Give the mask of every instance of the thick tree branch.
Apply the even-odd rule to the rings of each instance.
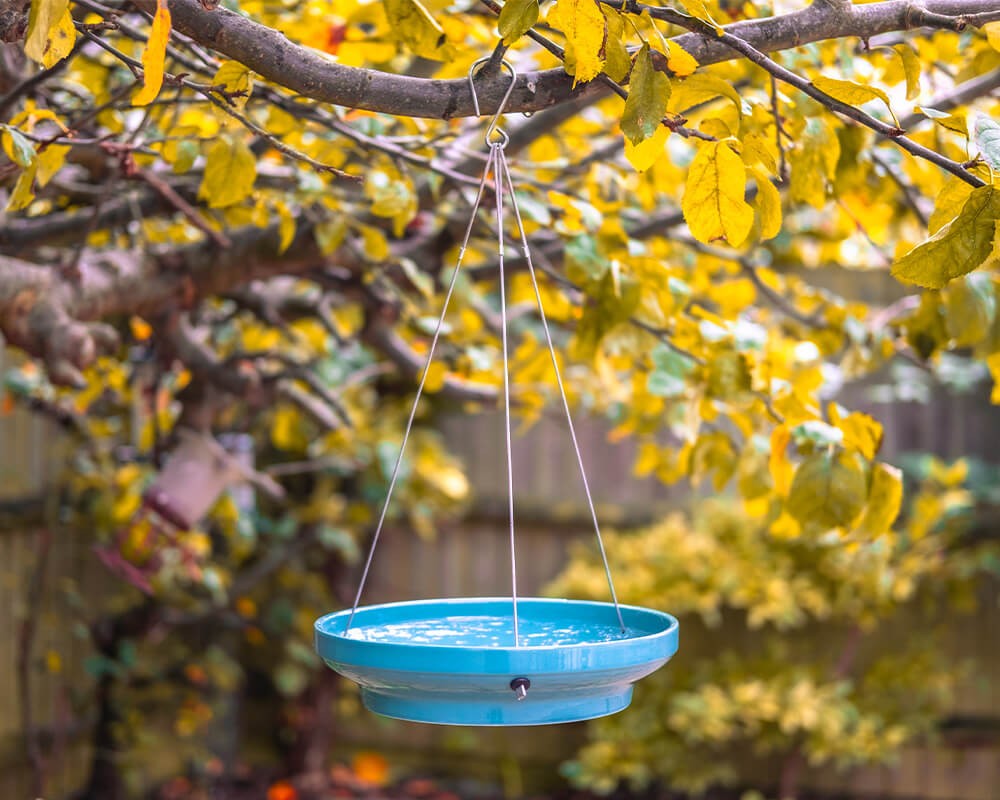
[[[220,7],[207,12],[198,0],[170,0],[174,28],[199,43],[240,62],[267,79],[310,98],[343,106],[412,117],[449,118],[474,115],[472,97],[465,79],[441,80],[418,78],[340,65],[305,47],[292,43],[281,33]],[[724,29],[762,52],[773,52],[827,39],[855,36],[866,38],[885,33],[930,25],[928,14],[954,18],[996,12],[995,0],[926,0],[923,4],[906,0],[888,0],[865,6],[814,4],[804,10],[776,17],[743,21],[728,26]],[[561,69],[525,73],[519,79],[506,109],[511,112],[537,111],[580,96],[605,96],[609,90],[595,82],[572,87],[572,78]],[[691,33],[673,39],[705,66],[737,57],[725,43]],[[483,80],[478,90],[483,114],[494,113],[507,87],[507,80]],[[136,5],[149,13],[155,11],[155,0],[136,0]]]
[[[221,252],[212,241],[160,255],[115,251],[82,257],[76,277],[68,276],[56,267],[43,266],[0,255],[0,333],[12,344],[44,362],[55,382],[78,385],[83,381],[80,371],[93,363],[98,355],[115,350],[118,339],[113,329],[98,321],[121,314],[153,315],[172,305],[185,309],[204,296],[217,294],[254,278],[299,273],[318,266],[324,260],[314,242],[311,226],[302,224],[288,252],[281,254],[277,226],[264,230],[249,228],[237,231],[230,237],[231,247]]]

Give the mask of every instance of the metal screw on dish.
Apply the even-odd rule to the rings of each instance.
[[[527,692],[531,685],[530,680],[524,677],[519,677],[512,680],[509,687],[515,692],[517,701],[521,701],[526,698]]]

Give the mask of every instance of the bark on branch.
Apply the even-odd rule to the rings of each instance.
[[[307,97],[333,104],[408,117],[449,118],[475,115],[468,81],[425,79],[336,64],[313,50],[291,42],[281,33],[221,7],[208,12],[198,0],[171,0],[173,27],[197,42],[244,64],[265,78]],[[995,0],[887,0],[866,5],[818,3],[787,15],[737,22],[724,29],[764,53],[792,48],[820,40],[850,37],[868,38],[879,34],[922,27],[996,11]],[[572,79],[561,68],[522,74],[506,107],[509,112],[537,111],[575,98],[604,96],[609,91],[595,81],[572,89]],[[725,44],[690,32],[673,39],[705,66],[739,57]],[[478,89],[482,114],[494,113],[507,87],[506,79],[484,80]],[[136,0],[136,5],[149,13],[155,12],[155,0]]]
[[[111,353],[119,342],[113,329],[99,320],[126,314],[153,315],[172,305],[185,309],[208,295],[218,294],[253,279],[278,274],[297,274],[317,266],[324,260],[316,247],[311,226],[300,225],[296,238],[286,254],[280,253],[278,228],[262,230],[250,227],[232,234],[230,247],[222,252],[211,242],[160,254],[114,251],[82,258],[75,275],[68,275],[57,267],[40,265],[0,255],[0,333],[8,342],[44,362],[53,381],[72,385],[82,383],[81,372],[103,353]]]

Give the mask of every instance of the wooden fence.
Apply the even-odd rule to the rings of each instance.
[[[20,633],[41,542],[46,533],[56,537],[31,655],[33,723],[42,731],[61,731],[71,689],[87,691],[81,667],[87,649],[64,622],[74,586],[86,598],[106,579],[84,546],[53,526],[53,517],[45,513],[45,494],[57,480],[62,442],[45,422],[21,411],[0,418],[0,510],[0,567],[0,800],[30,800],[17,681]],[[367,595],[381,600],[509,593],[505,523],[492,512],[503,507],[505,484],[500,420],[493,414],[441,420],[448,445],[465,461],[476,498],[472,521],[443,530],[435,541],[424,541],[402,531],[387,531]],[[553,416],[515,440],[516,492],[525,523],[518,528],[520,585],[524,593],[536,591],[563,567],[569,543],[592,535],[588,524],[581,523],[582,491],[564,420]],[[433,750],[435,764],[453,758],[456,768],[507,779],[522,770],[551,775],[555,761],[571,752],[583,735],[580,724],[555,730],[478,732],[372,721],[353,733],[349,746],[391,749],[418,764]],[[1000,746],[985,740],[953,747],[941,742],[908,749],[895,768],[860,770],[847,775],[817,772],[808,775],[809,786],[833,793],[929,800],[1000,800]],[[946,456],[977,455],[996,461],[1000,439],[1000,415],[981,392],[957,398],[938,396],[928,405],[873,406],[857,397],[843,401],[853,407],[866,404],[885,424],[887,457],[904,451],[927,450]],[[580,419],[579,433],[597,503],[607,521],[646,517],[683,503],[687,492],[630,476],[634,451],[631,443],[608,444],[606,425]],[[988,675],[1000,675],[1000,609],[992,586],[978,615],[949,622],[950,645],[956,657],[976,657]],[[954,712],[1000,721],[996,680],[969,684]],[[55,798],[78,782],[87,758],[85,738],[61,741],[64,769],[52,789]],[[908,636],[911,630],[902,623],[895,635]]]

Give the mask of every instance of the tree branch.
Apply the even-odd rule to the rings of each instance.
[[[240,62],[268,80],[308,97],[337,105],[404,116],[448,119],[475,114],[468,82],[464,79],[441,80],[418,78],[337,64],[308,48],[292,43],[281,33],[221,7],[207,12],[198,0],[170,0],[174,28],[195,41]],[[816,4],[800,11],[780,16],[732,23],[724,29],[764,53],[797,47],[820,40],[856,36],[868,38],[879,34],[925,26],[928,14],[955,18],[995,12],[995,0],[927,0],[922,5],[908,0],[887,0],[863,6]],[[576,97],[605,97],[609,90],[595,82],[572,87],[572,79],[561,68],[523,74],[518,80],[507,106],[507,112],[537,111]],[[673,38],[703,66],[733,59],[735,54],[725,43],[690,33]],[[483,115],[495,112],[508,86],[506,78],[483,82],[478,90]],[[155,12],[155,0],[136,0],[136,5],[146,12]]]
[[[310,224],[300,223],[294,241],[286,253],[281,252],[277,227],[240,229],[230,236],[231,247],[221,252],[212,241],[160,254],[114,251],[82,258],[75,278],[55,268],[0,255],[0,333],[12,344],[44,362],[54,382],[78,386],[84,380],[80,372],[95,361],[98,355],[112,352],[119,342],[114,329],[98,321],[119,314],[155,315],[171,305],[181,308],[189,307],[202,297],[222,293],[233,286],[278,273],[297,274],[320,265],[324,259],[316,247]]]

